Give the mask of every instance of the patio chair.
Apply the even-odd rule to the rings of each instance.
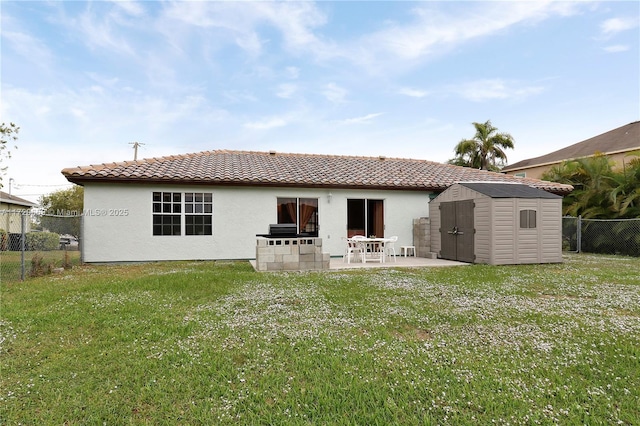
[[[392,236],[386,241],[384,245],[385,255],[393,255],[394,262],[397,261],[396,258],[395,243],[397,242],[398,238],[397,236]]]
[[[354,240],[343,237],[342,239],[345,244],[345,251],[343,257],[343,263],[346,257],[347,263],[350,263],[351,257],[356,255],[361,257],[364,253],[362,244],[361,244]]]

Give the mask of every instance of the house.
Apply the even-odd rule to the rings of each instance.
[[[83,260],[90,262],[177,260],[252,259],[256,257],[256,235],[267,233],[271,224],[294,224],[298,235],[321,238],[324,252],[341,257],[344,247],[343,238],[356,234],[382,236],[398,236],[398,245],[413,244],[414,219],[428,217],[430,199],[459,181],[515,182],[560,195],[568,194],[573,188],[567,185],[421,160],[380,157],[365,157],[218,150],[188,154],[62,169],[63,175],[71,182],[84,186]]]
[[[530,186],[512,183],[462,182],[453,185],[436,197],[430,204],[431,222],[431,250],[444,259],[475,263],[485,263],[495,265],[541,263],[562,263],[562,197]]]
[[[523,160],[503,168],[501,172],[517,176],[538,179],[550,168],[565,161],[592,156],[598,153],[606,155],[620,168],[630,160],[628,156],[631,152],[640,151],[640,120],[602,134],[539,157]]]
[[[32,208],[37,206],[37,204],[5,192],[0,191],[0,228],[11,234],[15,233],[19,235],[22,231],[21,225],[22,216],[28,213]],[[30,232],[31,221],[30,221],[28,216],[25,222],[25,228],[24,232]]]

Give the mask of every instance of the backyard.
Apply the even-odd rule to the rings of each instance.
[[[256,273],[247,262],[173,262],[121,265],[85,265],[48,276],[0,284],[0,424],[313,424],[362,425],[569,424],[640,424],[640,263],[638,258],[565,253],[563,264],[504,266],[477,265],[458,267],[289,273]]]

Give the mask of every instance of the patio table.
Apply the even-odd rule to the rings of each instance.
[[[360,238],[351,238],[350,241],[353,241],[361,245],[363,249],[362,260],[363,263],[370,262],[378,262],[382,263],[386,262],[385,249],[384,244],[390,240],[386,238],[368,237],[362,237]]]

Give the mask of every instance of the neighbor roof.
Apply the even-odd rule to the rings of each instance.
[[[567,160],[591,156],[597,153],[612,154],[636,150],[640,150],[640,120],[626,125],[594,137],[539,157],[523,160],[503,168],[502,171],[511,171],[543,165],[556,163]]]
[[[90,182],[159,183],[223,185],[312,187],[341,188],[424,190],[442,191],[453,184],[462,181],[518,182],[555,193],[566,194],[572,192],[573,186],[527,178],[520,178],[503,174],[422,160],[378,157],[364,157],[240,151],[216,150],[180,155],[62,169],[63,175],[71,182],[82,184]]]
[[[33,207],[37,206],[37,204],[13,195],[8,194],[8,193],[0,191],[0,202],[8,204],[18,205],[28,207]]]
[[[493,183],[461,182],[460,185],[468,188],[492,198],[534,198],[553,199],[562,197],[543,190],[520,184],[498,183]]]

